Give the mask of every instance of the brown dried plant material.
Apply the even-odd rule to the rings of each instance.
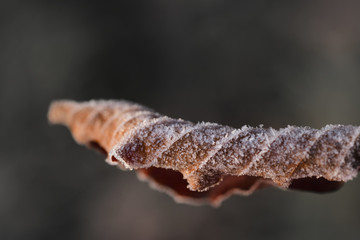
[[[277,130],[269,128],[243,126],[240,130],[212,123],[193,123],[179,119],[175,119],[163,116],[143,106],[126,101],[100,101],[79,102],[70,101],[56,101],[51,105],[48,116],[51,123],[64,125],[69,127],[76,141],[81,144],[94,148],[107,155],[106,161],[110,164],[119,166],[123,169],[136,170],[140,178],[150,181],[153,187],[167,192],[180,202],[220,204],[223,199],[234,193],[248,195],[258,189],[271,185],[285,189],[289,188],[323,192],[335,190],[343,183],[356,177],[360,166],[360,126],[328,125],[319,130],[306,127],[298,127],[290,126]]]

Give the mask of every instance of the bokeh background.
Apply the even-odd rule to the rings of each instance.
[[[245,124],[283,127],[289,124],[306,125],[317,128],[329,123],[360,125],[360,24],[360,1],[326,1],[204,0],[82,1],[49,1],[1,0],[0,8],[0,239],[110,239],[341,239],[358,239],[360,220],[360,179],[349,182],[339,192],[323,195],[301,192],[286,192],[276,189],[262,190],[249,197],[234,196],[217,209],[176,204],[168,195],[151,190],[146,183],[138,181],[133,172],[123,172],[106,164],[103,157],[75,143],[68,130],[59,126],[50,126],[46,120],[47,108],[52,100],[65,98],[79,100],[98,98],[126,99],[141,103],[168,115],[195,121],[209,121],[240,127]]]

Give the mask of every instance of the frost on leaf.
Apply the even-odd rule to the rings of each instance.
[[[336,190],[345,182],[356,177],[360,166],[360,128],[356,126],[328,125],[319,130],[306,127],[298,127],[290,126],[277,130],[271,128],[253,127],[245,126],[239,129],[212,123],[201,122],[196,124],[180,119],[175,119],[163,116],[143,106],[126,101],[104,100],[80,102],[62,100],[56,101],[50,106],[48,117],[51,123],[64,125],[69,128],[77,142],[93,148],[106,155],[108,164],[117,165],[122,169],[128,169],[137,171],[139,178],[150,182],[152,186],[170,194],[179,202],[220,204],[223,199],[235,193],[247,195],[263,187],[274,186],[284,189],[296,189],[323,192]]]

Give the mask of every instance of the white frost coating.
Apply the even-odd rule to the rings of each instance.
[[[335,162],[339,160],[338,156],[340,155],[338,151],[333,147],[334,142],[339,143],[346,139],[346,134],[330,133],[333,131],[338,132],[336,131],[343,132],[347,128],[351,126],[335,125],[327,125],[321,129],[316,131],[316,139],[309,145],[307,154],[298,165],[296,169],[293,171],[289,177],[289,179],[295,179],[307,177],[323,177],[329,180],[331,179],[335,181],[340,179],[335,178],[340,174],[334,175],[334,171],[344,171],[344,169],[339,169],[337,166],[335,169],[329,170],[331,166],[329,165],[331,162]],[[310,151],[315,151],[314,147],[319,144],[322,146],[327,146],[326,150],[319,152],[311,153],[316,155],[310,156]],[[330,159],[328,158],[328,154],[332,154],[331,153],[337,156],[336,160]],[[302,164],[309,160],[309,157],[312,161],[308,163],[305,167],[299,168]],[[350,176],[349,174],[349,180],[355,176]],[[343,175],[341,181],[345,181],[344,177]],[[325,175],[321,172],[327,171]],[[342,142],[341,146],[346,143]],[[339,150],[342,151],[343,147]],[[340,130],[336,130],[337,127]]]
[[[194,131],[194,134],[192,136],[195,142],[196,143],[200,143],[198,144],[205,143],[211,145],[216,148],[217,145],[220,140],[214,141],[215,136],[222,138],[226,137],[233,129],[229,127],[219,125],[219,124],[207,122],[202,122],[200,123],[199,124],[199,129],[203,128],[203,131],[200,132]],[[213,130],[212,127],[216,127]]]
[[[348,135],[346,131],[349,127],[348,126],[334,125],[329,129],[327,130],[319,140],[319,144],[326,146],[328,146],[326,151],[317,152],[316,159],[316,163],[319,167],[318,174],[319,175],[328,179],[334,179],[335,175],[332,173],[339,167],[335,165],[335,170],[333,165],[337,163],[338,158],[337,158],[340,154],[341,150],[343,150],[343,145],[346,144]],[[329,166],[331,170],[324,173],[321,170],[322,166]],[[340,149],[336,149],[341,145]],[[335,156],[335,158],[332,157]]]
[[[198,124],[199,128],[191,132],[188,137],[188,140],[185,141],[184,150],[181,150],[181,146],[178,146],[179,151],[183,151],[186,159],[185,164],[178,158],[176,166],[186,166],[186,164],[190,164],[190,168],[182,172],[185,178],[189,178],[199,169],[199,165],[214,151],[218,151],[221,146],[220,142],[227,138],[231,133],[234,129],[226,126],[222,126],[218,124],[214,123],[207,123],[203,122]]]
[[[293,176],[296,172],[296,171],[301,164],[309,158],[310,151],[313,147],[318,141],[320,137],[324,134],[323,130],[327,129],[328,130],[332,128],[330,128],[328,126],[330,125],[328,125],[320,130],[316,131],[315,135],[315,139],[307,145],[307,147],[305,151],[304,156],[300,162],[297,165],[291,173],[288,178],[291,180],[292,178],[293,180]]]
[[[110,145],[112,146],[117,139],[115,137],[118,133],[121,129],[122,130],[124,125],[130,121],[136,118],[138,118],[145,115],[152,113],[148,111],[138,111],[134,113],[135,112],[129,111],[131,112],[127,112],[121,117],[123,118],[122,121],[117,127],[113,133],[110,140]],[[143,122],[139,122],[134,128],[135,128]]]
[[[149,166],[131,166],[122,159],[119,153],[120,148],[131,140],[138,130],[154,124],[158,122],[163,121],[170,119],[170,118],[165,116],[163,117],[152,119],[150,120],[146,119],[142,122],[129,131],[125,133],[125,136],[116,144],[115,145],[110,152],[110,158],[114,157],[120,161],[125,167],[131,169],[139,167],[144,168],[151,167]]]
[[[167,150],[176,142],[184,136],[190,132],[196,129],[198,125],[191,125],[186,128],[180,133],[170,141],[169,140],[167,146],[162,149],[155,155],[152,163],[151,164],[151,165],[156,166],[158,166],[158,158]]]
[[[82,144],[86,144],[85,140],[94,140],[109,153],[107,161],[111,164],[118,164],[110,158],[115,157],[120,164],[130,169],[135,168],[145,168],[152,166],[163,168],[170,168],[181,173],[192,186],[191,190],[199,190],[211,187],[223,176],[229,175],[238,176],[253,176],[265,179],[270,179],[280,186],[285,187],[287,182],[297,178],[322,177],[331,181],[344,181],[349,180],[356,176],[358,169],[359,154],[357,139],[360,134],[360,127],[336,125],[328,125],[320,130],[289,126],[280,130],[244,127],[240,129],[236,129],[212,123],[201,123],[195,124],[181,120],[163,117],[138,105],[129,102],[107,101],[92,101],[85,103],[78,103],[71,101],[64,101],[54,103],[54,110],[48,118],[54,123],[62,123],[69,126],[75,137],[84,133],[85,138],[78,141]]]
[[[342,170],[343,164],[345,164],[346,157],[350,152],[351,148],[354,146],[355,142],[356,141],[360,134],[360,127],[353,127],[356,128],[355,131],[353,131],[351,135],[352,139],[351,140],[347,142],[347,147],[342,149],[342,153],[340,154],[338,154],[338,160],[340,163],[333,173],[334,176],[338,178],[344,178],[345,180],[349,180],[353,178],[355,176],[350,175],[348,179],[346,179],[346,177],[341,175],[340,172]],[[356,171],[354,171],[355,173],[356,175]],[[341,140],[342,139],[338,140],[341,141]],[[339,176],[340,175],[342,176]]]
[[[248,151],[255,148],[255,141],[250,141],[249,138],[251,134],[250,131],[255,130],[255,128],[249,127],[245,125],[240,130],[239,134],[233,139],[236,139],[240,137],[240,141],[233,143],[230,141],[224,143],[222,148],[208,161],[208,167],[218,171],[223,172],[234,173],[240,166],[244,166],[246,160],[244,159]],[[244,144],[244,139],[247,139],[248,144]]]
[[[193,175],[196,172],[204,167],[213,156],[219,152],[219,151],[225,144],[233,139],[238,136],[238,134],[242,132],[244,130],[242,129],[233,129],[230,134],[220,140],[216,145],[216,147],[211,150],[206,158],[202,160],[202,161],[198,167],[198,168],[191,172],[188,176],[189,177]]]
[[[250,168],[259,168],[263,169],[261,172],[267,177],[272,179],[276,178],[276,173],[277,171],[280,176],[282,172],[282,167],[289,165],[291,160],[286,158],[287,152],[291,152],[295,146],[296,142],[290,141],[285,149],[281,149],[281,153],[274,151],[274,145],[278,144],[277,141],[286,141],[286,137],[291,133],[296,134],[295,130],[299,130],[289,125],[288,127],[280,129],[277,131],[273,129],[270,129],[270,134],[271,138],[266,141],[267,143],[264,148],[257,156],[254,165],[250,166],[249,171],[253,170],[254,172],[258,171]],[[267,156],[270,155],[277,155],[276,158]],[[266,158],[266,160],[263,159]]]
[[[265,133],[264,131],[266,144],[263,148],[259,153],[255,155],[248,166],[243,169],[239,175],[246,175],[251,168],[255,166],[265,153],[268,152],[272,142],[275,140],[280,133],[280,131],[277,131],[272,128],[269,128],[270,135],[269,133],[268,135],[266,131]]]
[[[145,143],[145,145],[151,149],[147,156],[146,155],[147,160],[152,159],[146,166],[157,166],[157,159],[162,152],[166,151],[173,142],[179,139],[179,135],[182,136],[192,128],[190,128],[194,125],[182,120],[176,120],[169,118],[169,119],[155,123],[151,126],[149,126],[144,130],[150,133],[145,133],[141,130],[138,131],[143,135],[138,135]],[[163,144],[158,145],[157,142],[160,138]],[[157,124],[163,124],[161,125]]]

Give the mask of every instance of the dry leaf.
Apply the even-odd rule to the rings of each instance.
[[[195,124],[181,119],[175,119],[163,116],[143,106],[126,101],[100,101],[79,102],[70,101],[56,101],[51,105],[48,116],[51,123],[62,124],[69,127],[76,141],[81,144],[94,148],[107,155],[107,162],[125,169],[136,170],[140,178],[150,181],[154,187],[167,192],[180,202],[220,204],[223,199],[234,193],[248,195],[260,188],[272,185],[282,188],[300,189],[321,192],[331,191],[340,187],[342,183],[352,179],[356,176],[360,166],[360,126],[328,125],[319,130],[306,127],[296,127],[290,126],[277,130],[271,128],[265,129],[261,127],[255,128],[244,126],[240,129],[204,122]]]

